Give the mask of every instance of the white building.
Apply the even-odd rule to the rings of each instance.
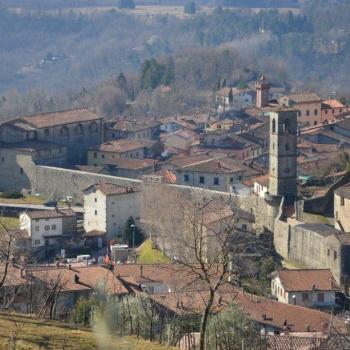
[[[31,243],[32,247],[39,247],[57,244],[65,236],[72,235],[77,230],[76,219],[76,215],[72,209],[56,209],[54,210],[42,210],[30,211],[21,213],[19,217],[20,229],[26,231],[31,239]]]
[[[339,288],[330,270],[328,269],[297,269],[295,270],[287,270],[277,271],[272,274],[271,287],[272,294],[280,302],[288,304],[292,304],[310,308],[315,307],[320,308],[331,307],[335,306],[336,302],[335,295]]]
[[[84,195],[84,228],[86,232],[95,231],[106,232],[108,237],[112,237],[121,234],[127,220],[131,215],[136,221],[140,215],[140,192],[136,191],[130,187],[124,187],[108,183],[103,183],[90,186],[83,191]]]
[[[257,177],[254,181],[254,187],[253,192],[258,196],[263,198],[265,197],[265,193],[268,192],[269,179],[269,175],[262,175],[264,176]]]

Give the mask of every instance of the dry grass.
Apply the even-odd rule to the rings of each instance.
[[[44,198],[39,196],[29,195],[22,198],[16,199],[8,198],[4,198],[0,197],[0,201],[1,203],[16,204],[33,204],[40,205],[44,203],[47,199]],[[1,192],[0,194],[1,196]]]
[[[170,263],[171,261],[162,251],[155,249],[153,249],[151,240],[146,240],[140,247],[138,251],[138,257],[137,261],[138,263],[149,264],[159,264],[164,263],[162,264]]]
[[[17,229],[19,224],[19,219],[15,217],[8,217],[0,216],[0,233],[3,232],[4,228],[7,230],[10,230]]]
[[[171,348],[130,337],[116,337],[103,334],[95,334],[91,329],[78,329],[72,326],[62,323],[45,320],[40,320],[27,316],[16,314],[6,314],[0,313],[0,349],[10,349],[14,348],[18,350],[34,350],[43,349],[52,350],[56,349],[77,350],[92,350],[96,349],[107,350],[111,349],[126,350],[171,350]],[[96,338],[103,338],[108,340],[99,345]],[[13,347],[14,339],[17,347]]]

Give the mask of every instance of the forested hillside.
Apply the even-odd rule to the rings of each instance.
[[[310,0],[302,2],[302,8],[296,12],[272,10],[229,9],[218,7],[211,14],[189,16],[182,18],[171,16],[133,16],[131,11],[125,12],[116,10],[95,14],[85,15],[67,12],[24,11],[17,13],[3,5],[0,12],[0,93],[5,96],[0,104],[0,115],[6,116],[80,104],[97,105],[102,98],[105,106],[109,96],[118,96],[122,107],[116,110],[123,113],[125,100],[135,100],[133,112],[152,113],[178,112],[207,103],[219,79],[224,79],[232,84],[249,81],[262,72],[268,75],[273,83],[287,85],[293,89],[305,89],[314,90],[324,95],[334,91],[341,96],[349,96],[348,78],[350,71],[350,22],[348,18],[350,2],[341,0]],[[162,66],[170,68],[170,80],[145,85],[142,81],[143,64],[152,58]],[[120,87],[115,80],[122,71],[127,81],[127,89]],[[162,85],[171,85],[171,93],[166,96],[158,89]],[[82,0],[68,2],[80,4]],[[90,4],[97,2],[86,0]]]

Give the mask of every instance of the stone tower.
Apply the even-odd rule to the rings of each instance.
[[[266,78],[266,77],[262,75],[257,81],[255,87],[256,85],[256,107],[260,108],[268,106],[269,102],[269,96],[270,84]]]
[[[280,107],[282,108],[270,113],[270,139],[269,162],[270,175],[269,178],[269,194],[273,196],[284,197],[290,199],[296,198],[297,194],[297,111],[287,108]]]

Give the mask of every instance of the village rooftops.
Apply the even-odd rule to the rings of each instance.
[[[115,295],[116,294],[127,294],[128,291],[112,271],[99,266],[74,267],[68,268],[64,266],[58,268],[54,267],[44,268],[34,268],[29,270],[32,275],[36,278],[50,284],[57,283],[61,286],[63,292],[68,292],[96,290],[104,290],[109,294]]]
[[[89,193],[91,190],[103,192],[102,193],[107,196],[115,195],[119,195],[131,193],[133,193],[136,191],[131,187],[126,187],[109,183],[102,183],[98,184],[92,185],[82,191],[85,193]]]
[[[119,120],[114,123],[110,126],[107,127],[108,129],[127,132],[136,132],[145,130],[151,128],[155,128],[161,125],[159,121],[141,119],[143,120],[132,120],[134,121],[126,120]]]
[[[328,269],[294,269],[292,270],[285,270],[277,271],[272,274],[273,277],[278,277],[280,280],[284,290],[291,292],[316,291],[338,291],[339,287],[336,282],[330,270]]]
[[[339,320],[331,315],[326,313],[294,305],[283,303],[251,294],[238,291],[230,292],[218,292],[214,300],[214,311],[217,312],[223,310],[233,303],[236,304],[249,319],[263,325],[271,326],[281,331],[298,332],[314,332],[327,333],[331,322],[333,327],[340,330],[346,329]],[[202,312],[206,304],[206,299],[209,297],[207,292],[198,291],[195,293],[188,292],[166,293],[149,295],[156,303],[173,313],[179,315]]]
[[[184,167],[193,165],[208,161],[214,159],[222,158],[225,156],[223,155],[219,156],[221,157],[214,157],[210,155],[207,153],[200,153],[195,155],[179,157],[174,158],[169,161],[170,164],[176,167]]]
[[[20,117],[14,119],[6,122],[3,124],[9,125],[13,125],[14,127],[21,128],[25,130],[29,130],[45,128],[57,126],[67,124],[92,121],[103,118],[96,115],[96,114],[86,109],[75,109],[73,110],[67,110],[33,115]]]
[[[55,208],[57,209],[49,210],[38,210],[22,212],[27,214],[31,219],[46,219],[61,218],[74,217],[76,216],[75,212],[71,209],[61,209]]]
[[[104,152],[122,153],[139,149],[146,148],[150,148],[154,146],[157,142],[158,141],[147,140],[122,139],[118,140],[115,140],[106,142],[100,145],[94,146],[89,149]]]
[[[113,159],[108,162],[108,166],[115,166],[120,169],[126,169],[135,170],[147,168],[152,167],[157,163],[157,161],[152,159],[125,159],[120,158],[116,159]]]
[[[287,98],[295,103],[306,103],[317,102],[321,102],[321,99],[317,94],[313,93],[305,93],[303,94],[292,94],[287,96]],[[283,97],[280,98],[283,99]]]
[[[228,158],[214,159],[208,160],[208,161],[182,167],[182,170],[186,171],[199,172],[205,172],[219,174],[228,174],[241,172],[245,172],[246,176],[253,176],[259,174],[256,171],[246,166],[241,162],[235,159],[226,157]]]
[[[335,99],[329,99],[322,101],[322,103],[321,108],[324,109],[341,108],[346,108],[346,106],[339,101]]]
[[[342,187],[337,189],[334,193],[337,195],[347,199],[350,199],[350,184],[348,184]]]

